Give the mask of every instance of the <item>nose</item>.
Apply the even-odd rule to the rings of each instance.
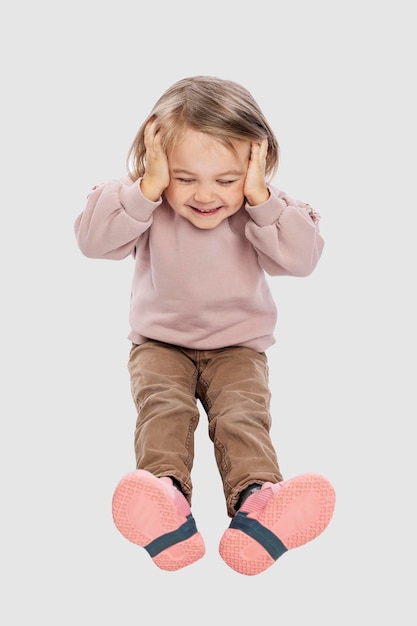
[[[213,190],[210,185],[206,184],[200,184],[194,192],[194,199],[195,201],[203,204],[207,204],[211,202],[215,199],[215,194]]]

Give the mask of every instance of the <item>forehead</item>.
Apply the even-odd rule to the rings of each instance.
[[[190,161],[197,162],[201,160],[213,160],[219,162],[233,162],[246,163],[249,157],[250,151],[250,141],[233,140],[234,150],[213,136],[205,133],[188,128],[186,128],[181,134],[172,146],[168,154],[171,161]]]

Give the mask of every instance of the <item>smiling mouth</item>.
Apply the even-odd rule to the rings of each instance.
[[[195,207],[191,207],[193,211],[194,211],[201,215],[212,215],[218,211],[219,211],[220,207],[219,207],[212,209],[200,209]]]

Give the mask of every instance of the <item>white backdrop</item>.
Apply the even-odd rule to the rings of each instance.
[[[47,626],[82,624],[180,624],[186,621],[257,623],[341,625],[416,622],[413,576],[416,552],[414,432],[416,415],[415,384],[415,178],[416,162],[415,33],[411,2],[266,1],[158,2],[56,3],[41,0],[19,3],[1,11],[2,82],[1,149],[2,160],[1,331],[2,384],[0,449],[2,512],[1,520],[2,622],[8,626],[37,623]],[[309,202],[322,216],[321,229],[327,244],[319,266],[309,278],[270,280],[279,310],[276,344],[269,352],[273,401],[273,436],[285,478],[310,471],[326,474],[337,490],[337,507],[330,527],[315,541],[286,555],[260,576],[244,577],[227,568],[217,553],[218,540],[229,523],[203,412],[197,433],[193,511],[208,551],[200,562],[173,574],[159,570],[143,550],[126,541],[112,525],[111,496],[120,477],[134,467],[133,432],[135,417],[126,366],[129,347],[127,321],[132,262],[93,261],[80,255],[72,226],[93,184],[124,175],[126,153],[139,126],[160,94],[177,79],[197,74],[210,74],[239,81],[252,92],[275,130],[281,146],[281,164],[274,183],[291,195]]]

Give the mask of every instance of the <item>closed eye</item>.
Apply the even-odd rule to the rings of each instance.
[[[177,180],[182,183],[186,183],[185,184],[194,182],[194,179],[190,178],[185,178],[179,177],[175,180]]]
[[[180,183],[185,184],[191,184],[195,182],[195,178],[176,177],[175,180],[176,180]],[[219,185],[224,186],[228,186],[238,181],[236,180],[218,180],[216,181]]]

